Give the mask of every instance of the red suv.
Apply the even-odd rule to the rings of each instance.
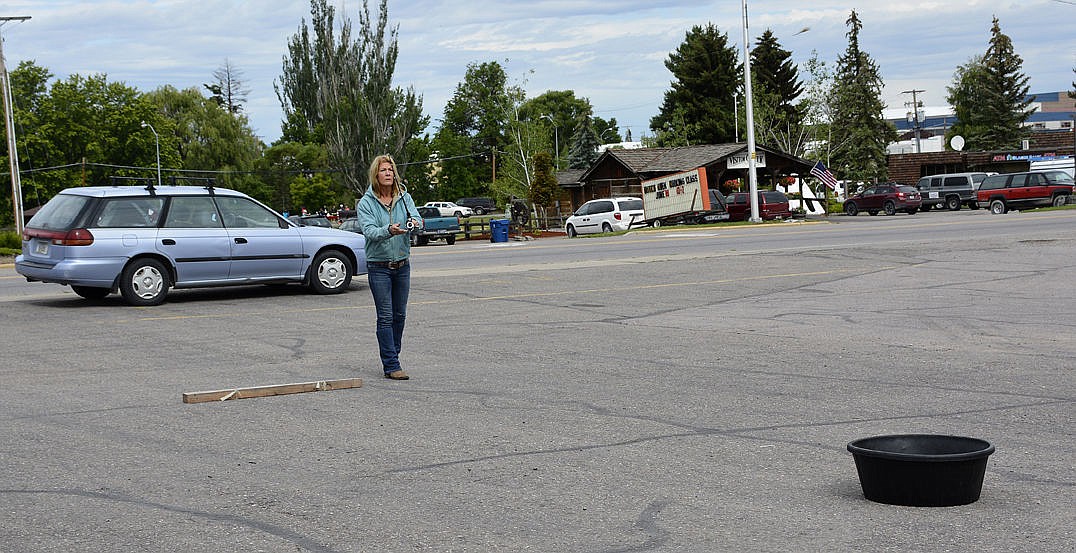
[[[993,175],[984,179],[977,192],[977,199],[979,207],[987,207],[995,214],[1002,214],[1013,208],[1044,206],[1058,206],[1066,204],[1073,192],[1073,178],[1063,171],[1044,171]]]
[[[921,207],[922,199],[918,190],[911,186],[895,183],[888,183],[871,186],[844,201],[844,213],[850,216],[855,216],[861,211],[866,211],[872,216],[876,215],[883,210],[887,215],[893,215],[898,211],[904,211],[911,215],[916,213]]]
[[[791,217],[792,214],[789,205],[788,199],[782,192],[770,190],[760,190],[758,193],[759,217],[764,220]],[[744,221],[749,218],[751,210],[748,200],[750,194],[743,191],[727,195],[727,210],[729,214],[729,221]]]

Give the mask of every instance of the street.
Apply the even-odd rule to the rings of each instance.
[[[992,214],[965,210],[749,226],[665,228],[605,237],[498,243],[467,241],[414,248],[408,322],[401,359],[412,380],[398,383],[380,378],[371,295],[363,276],[343,295],[315,296],[302,289],[264,286],[174,291],[161,307],[131,308],[116,295],[88,302],[62,286],[26,282],[10,268],[0,268],[0,306],[6,346],[0,394],[0,551],[103,551],[464,551],[611,552],[644,551],[1067,551],[1076,540],[1073,360],[1076,356],[1076,211]],[[913,509],[865,501],[847,443],[858,438],[905,432],[979,437],[994,444],[979,502],[957,507]],[[362,388],[197,404],[181,403],[182,392],[362,377]]]

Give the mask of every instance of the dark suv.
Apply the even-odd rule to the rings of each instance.
[[[871,186],[859,193],[847,199],[842,206],[846,215],[853,216],[864,210],[871,216],[877,215],[880,211],[884,211],[887,215],[893,215],[898,211],[903,211],[911,215],[918,211],[922,203],[921,194],[916,188],[898,183],[885,183]]]
[[[781,191],[767,190],[758,190],[759,217],[764,220],[786,218],[792,215],[787,197]],[[726,196],[726,205],[729,216],[728,221],[745,221],[750,217],[751,209],[748,201],[749,193],[743,192],[737,192]]]
[[[492,212],[496,210],[496,205],[493,199],[488,197],[471,197],[467,198],[461,198],[454,202],[458,205],[472,208],[476,215],[483,215]]]
[[[1044,206],[1057,206],[1064,205],[1072,194],[1074,183],[1073,178],[1063,171],[1043,171],[993,175],[983,180],[977,192],[977,199],[979,207],[987,207],[995,214],[1002,214],[1013,208]]]

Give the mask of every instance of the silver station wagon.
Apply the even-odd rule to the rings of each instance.
[[[187,186],[112,186],[67,188],[44,205],[27,224],[22,237],[22,255],[16,256],[16,270],[28,280],[64,284],[86,299],[100,299],[117,290],[128,304],[140,306],[158,305],[164,301],[169,289],[255,284],[302,283],[319,295],[345,292],[355,274],[366,274],[363,235],[317,226],[298,226],[245,194],[224,188]]]

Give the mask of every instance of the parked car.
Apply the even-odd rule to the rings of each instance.
[[[362,234],[362,228],[358,218],[353,217],[342,220],[338,229],[341,230]]]
[[[460,219],[454,216],[442,217],[436,208],[422,206],[417,209],[419,215],[422,219],[422,224],[410,229],[410,240],[412,246],[425,246],[432,240],[443,240],[449,245],[454,245],[457,235],[461,230]]]
[[[482,215],[496,211],[496,205],[493,199],[489,197],[472,197],[468,198],[461,198],[456,201],[456,204],[462,206],[472,208],[475,215]]]
[[[458,205],[452,202],[428,202],[421,207],[429,207],[436,208],[442,217],[448,217],[453,216],[459,218],[469,217],[474,215],[474,211],[468,207]]]
[[[1045,206],[1058,206],[1066,204],[1073,192],[1073,179],[1066,171],[1054,170],[1052,171],[1028,172],[992,175],[983,180],[977,192],[977,200],[980,207],[987,207],[995,214],[1002,214],[1014,208]]]
[[[293,215],[288,217],[288,220],[299,226],[315,226],[325,228],[333,228],[331,221],[326,216],[318,215]]]
[[[897,183],[887,183],[870,186],[844,201],[843,208],[846,215],[853,216],[864,210],[871,216],[877,215],[880,211],[884,211],[887,215],[893,215],[900,210],[913,215],[920,209],[922,201],[920,192],[914,187]]]
[[[566,220],[565,229],[568,237],[574,237],[579,234],[598,233],[604,233],[627,230],[634,226],[645,226],[645,222],[642,199],[634,197],[616,197],[590,200],[582,205]]]
[[[952,211],[958,211],[962,205],[966,205],[970,208],[977,209],[976,191],[981,183],[989,174],[984,172],[966,172],[964,173],[941,174],[922,177],[915,185],[921,195],[921,209],[926,212],[935,207],[944,207]]]
[[[354,275],[366,273],[363,235],[328,228],[294,225],[278,213],[242,193],[222,188],[187,186],[73,187],[62,191],[43,206],[27,224],[22,236],[22,254],[16,257],[16,270],[28,280],[69,285],[76,294],[89,299],[100,299],[117,290],[128,304],[140,306],[158,305],[164,301],[169,289],[265,283],[303,283],[320,295],[346,292]]]
[[[783,192],[772,190],[758,190],[759,217],[764,220],[768,220],[791,217],[791,212],[787,196]],[[750,217],[751,209],[748,202],[749,192],[737,192],[726,196],[726,207],[729,214],[729,221],[745,221]]]

